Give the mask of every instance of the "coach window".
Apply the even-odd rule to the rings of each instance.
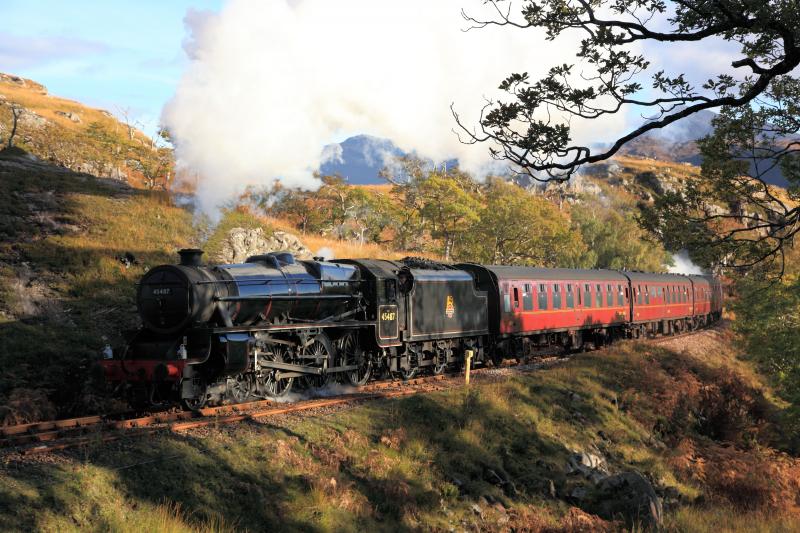
[[[539,284],[538,301],[538,310],[547,310],[548,308],[547,296],[546,285],[544,284]]]
[[[602,307],[603,303],[602,288],[600,284],[596,284],[596,306],[598,307]]]
[[[636,289],[635,288],[636,296],[636,300],[637,304],[642,304],[642,294],[641,285],[638,285]]]
[[[670,304],[671,302],[671,288],[670,286],[666,286],[665,291],[665,302],[666,304]]]
[[[645,284],[644,291],[644,302],[646,305],[650,303],[650,294],[649,287],[646,285]]]
[[[553,309],[561,309],[561,299],[560,286],[557,284],[553,284]]]
[[[585,284],[584,287],[584,306],[588,308],[592,308],[592,298],[590,288],[590,284]]]
[[[609,283],[606,288],[607,290],[606,296],[607,302],[607,306],[611,308],[614,304],[613,303],[613,294],[612,287]]]
[[[533,301],[532,288],[531,284],[524,284],[523,299],[523,311],[533,311]]]
[[[574,301],[573,288],[572,284],[567,284],[566,287],[567,291],[566,298],[566,306],[569,308],[575,308]]]
[[[513,306],[515,310],[519,309],[520,305],[520,290],[518,287],[514,287],[513,290]]]
[[[617,303],[618,306],[623,306],[624,304],[624,298],[622,285],[618,285],[617,290],[618,294]]]
[[[508,284],[503,284],[503,310],[507,313],[511,312],[511,298],[508,292]]]

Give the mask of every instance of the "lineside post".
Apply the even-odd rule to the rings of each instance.
[[[467,386],[470,382],[471,360],[474,354],[473,350],[466,350],[465,355],[466,359],[466,363],[465,380]]]

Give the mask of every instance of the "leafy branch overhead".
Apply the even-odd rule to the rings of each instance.
[[[800,230],[800,142],[794,135],[798,132],[798,107],[800,103],[800,83],[794,79],[786,79],[766,93],[769,97],[756,109],[746,107],[725,109],[713,122],[715,129],[713,134],[698,142],[704,159],[701,175],[688,181],[684,191],[668,193],[643,210],[642,219],[643,226],[659,236],[670,249],[687,248],[694,251],[695,259],[706,265],[718,264],[741,271],[759,270],[778,277],[786,271],[788,251]],[[789,185],[787,190],[776,189],[765,182],[765,176],[778,169]]]
[[[512,3],[499,0],[488,0],[497,13],[493,20],[481,20],[462,13],[473,29],[493,25],[544,30],[549,41],[575,30],[585,34],[575,55],[590,71],[577,71],[575,64],[554,66],[543,79],[532,80],[527,73],[513,73],[499,85],[511,98],[506,101],[491,101],[484,107],[477,129],[464,124],[454,110],[455,117],[468,143],[487,142],[494,158],[508,160],[517,170],[539,180],[566,180],[582,165],[610,158],[626,143],[652,130],[659,129],[700,111],[748,104],[800,64],[800,15],[795,0],[532,0],[524,2],[520,14],[512,13]],[[723,40],[738,44],[739,57],[732,62],[729,72],[708,72],[707,81],[701,88],[694,87],[682,73],[650,72],[650,61],[635,49],[645,43],[662,43],[663,54],[670,54],[670,45],[691,42],[701,48],[706,40]],[[591,120],[619,113],[630,114],[635,111],[647,116],[645,122],[596,152],[591,147],[572,143],[572,121]]]

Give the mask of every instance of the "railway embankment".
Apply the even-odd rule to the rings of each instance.
[[[690,336],[656,342],[627,342],[531,372],[507,370],[488,373],[470,385],[352,405],[344,404],[227,425],[208,425],[179,432],[155,432],[146,438],[91,442],[79,448],[28,457],[6,454],[0,476],[0,529],[221,530],[311,530],[572,531],[640,529],[659,524],[669,530],[702,531],[788,530],[799,517],[797,502],[800,462],[784,453],[780,422],[783,408],[759,374],[737,354],[729,329],[717,328]]]

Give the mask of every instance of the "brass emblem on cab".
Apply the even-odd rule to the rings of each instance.
[[[447,318],[451,318],[453,317],[455,313],[454,300],[452,296],[449,294],[446,298],[445,314]]]

